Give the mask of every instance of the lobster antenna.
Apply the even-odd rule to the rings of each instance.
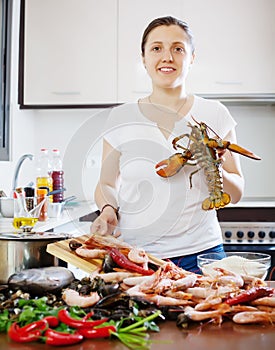
[[[205,125],[207,129],[211,130],[212,133],[220,139],[220,136],[209,126],[207,124],[203,122],[199,123],[193,116],[191,116],[194,121],[199,125],[203,124],[204,125]]]

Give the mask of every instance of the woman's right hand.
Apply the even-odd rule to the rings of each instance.
[[[106,207],[101,213],[93,222],[91,225],[90,232],[93,234],[109,235],[113,235],[116,237],[120,236],[120,235],[119,231],[114,234],[114,231],[118,223],[117,215],[116,214],[114,210],[110,207]]]

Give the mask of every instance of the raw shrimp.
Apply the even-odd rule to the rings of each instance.
[[[188,306],[184,309],[184,314],[190,319],[194,321],[202,321],[208,319],[214,319],[218,321],[219,323],[223,320],[221,318],[223,314],[224,314],[230,311],[230,307],[228,307],[228,305],[221,304],[221,307],[215,310],[205,311],[198,311],[193,308],[194,307]]]
[[[97,292],[91,292],[90,295],[85,296],[80,294],[76,291],[72,289],[66,288],[68,289],[65,289],[62,295],[62,299],[65,301],[68,306],[76,306],[83,307],[83,308],[92,306],[96,304],[100,299],[100,298]]]
[[[263,298],[259,298],[251,302],[252,305],[261,305],[266,306],[275,307],[275,297],[261,297]]]
[[[104,259],[104,258],[107,253],[107,251],[103,249],[91,249],[85,248],[83,245],[75,250],[75,253],[80,256],[85,258],[98,259]]]
[[[144,269],[148,269],[148,260],[149,262],[148,256],[145,251],[144,249],[135,247],[131,249],[130,250],[128,254],[128,259],[138,264],[141,264]]]
[[[271,323],[275,321],[275,312],[271,313],[266,312],[262,311],[252,311],[248,312],[240,312],[233,316],[233,322],[241,324],[262,323]]]
[[[213,297],[209,298],[206,298],[205,301],[203,301],[199,303],[195,306],[195,310],[200,311],[208,310],[214,306],[218,305],[222,303],[222,298],[220,297]]]
[[[97,273],[92,273],[90,276],[90,278],[100,277],[102,279],[107,283],[116,282],[121,282],[126,278],[130,277],[141,276],[141,275],[135,272],[127,272],[122,271],[118,272],[102,273],[95,272]]]
[[[184,277],[172,282],[172,289],[175,290],[184,290],[190,287],[193,287],[197,280],[197,276],[194,274],[190,275],[189,275],[185,277]]]
[[[152,282],[155,278],[155,275],[153,274],[151,275],[145,276],[127,277],[123,279],[123,282],[128,286],[134,286],[138,284],[140,284],[147,281],[148,283],[148,281]]]
[[[85,245],[100,248],[109,248],[113,247],[118,249],[123,248],[132,249],[133,247],[127,243],[113,236],[109,235],[105,235],[105,236],[97,234],[93,234],[85,241]]]

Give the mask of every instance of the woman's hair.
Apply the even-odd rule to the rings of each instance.
[[[171,16],[165,16],[167,17],[163,17],[157,18],[150,22],[146,29],[145,29],[142,37],[141,46],[142,56],[144,56],[144,50],[147,39],[150,32],[157,27],[165,25],[168,26],[173,25],[177,25],[183,29],[187,35],[191,46],[192,52],[193,54],[194,50],[194,47],[193,36],[189,27],[187,23]]]

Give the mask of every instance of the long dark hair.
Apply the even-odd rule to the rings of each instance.
[[[188,37],[191,46],[192,52],[193,53],[195,48],[194,47],[194,43],[193,36],[189,27],[187,23],[171,16],[167,16],[163,17],[157,18],[150,22],[149,24],[144,31],[142,38],[141,45],[142,56],[144,56],[144,49],[149,33],[155,28],[159,26],[165,25],[168,26],[173,25],[177,25],[181,27],[184,30]]]

